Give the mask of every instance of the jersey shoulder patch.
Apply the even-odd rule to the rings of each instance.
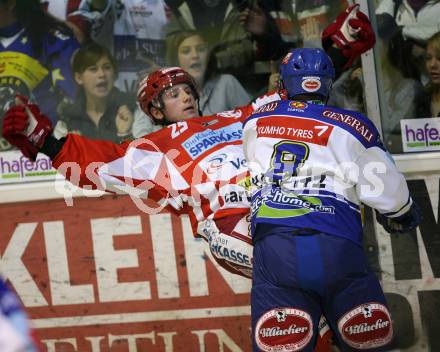
[[[378,142],[379,133],[373,123],[365,116],[357,112],[335,108],[336,107],[323,106],[320,114],[324,121],[337,125],[353,135],[363,144],[369,147],[377,144]]]

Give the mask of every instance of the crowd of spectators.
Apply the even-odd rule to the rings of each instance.
[[[158,128],[135,104],[135,92],[139,79],[161,66],[181,66],[193,76],[198,85],[200,97],[200,109],[204,115],[226,110],[249,103],[252,99],[276,87],[278,79],[277,70],[280,60],[290,48],[302,46],[320,47],[322,30],[353,1],[341,0],[276,0],[64,0],[0,0],[0,108],[3,112],[13,101],[16,93],[30,96],[57,125],[57,134],[62,135],[69,131],[83,134],[95,139],[108,139],[116,142],[146,134]],[[400,138],[400,119],[406,118],[438,116],[440,111],[439,27],[440,1],[406,0],[379,0],[375,2],[378,42],[376,49],[380,57],[380,78],[383,94],[381,105],[384,123],[382,127],[385,140],[392,151],[393,138]],[[335,82],[329,103],[340,107],[366,112],[362,67],[359,59]],[[11,148],[6,141],[0,139],[0,151]]]
[[[136,106],[134,97],[131,93],[122,92],[114,85],[117,75],[117,66],[113,56],[108,49],[93,42],[89,42],[81,47],[75,55],[72,62],[72,69],[75,81],[78,86],[76,98],[71,102],[61,103],[58,107],[58,121],[55,129],[58,136],[63,136],[67,132],[73,132],[92,138],[104,139],[119,142],[131,137],[131,131],[134,113]]]
[[[386,145],[392,152],[402,152],[402,144],[400,120],[404,119],[434,117],[438,116],[439,109],[435,109],[437,92],[436,73],[439,69],[437,66],[439,54],[436,43],[440,29],[440,23],[438,19],[440,15],[440,1],[430,0],[381,0],[376,9],[376,14],[378,39],[378,49],[381,73],[378,77],[378,84],[382,87],[381,102],[382,129]]]
[[[428,82],[426,86],[426,90],[429,101],[429,116],[436,117],[440,117],[440,32],[436,32],[427,42],[426,53],[426,69],[428,76]]]
[[[27,1],[23,0],[0,0],[0,111],[5,112],[13,102],[16,93],[31,96],[41,105],[42,111],[54,121],[56,120],[56,107],[64,99],[70,99],[74,97],[75,91],[75,85],[70,64],[72,57],[80,45],[69,28],[63,21],[57,19],[42,9],[41,5],[38,0]],[[11,147],[3,138],[0,142],[0,150],[7,150]]]

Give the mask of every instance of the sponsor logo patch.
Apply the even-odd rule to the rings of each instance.
[[[310,315],[305,311],[293,308],[277,308],[269,311],[260,317],[256,325],[255,334],[255,340],[258,346],[261,350],[266,352],[279,351],[300,351],[309,343],[313,335],[313,324]]]
[[[304,90],[308,92],[315,92],[319,90],[321,86],[321,82],[320,77],[316,76],[307,76],[305,77],[304,77],[302,82],[301,85],[303,89]]]
[[[225,111],[215,114],[218,116],[232,118],[240,118],[242,115],[242,111],[240,110],[227,110],[229,111]]]
[[[18,151],[10,151],[1,153],[0,160],[0,183],[22,182],[27,180],[54,179],[57,172],[52,166],[50,158],[40,153],[35,162],[32,162],[25,157]]]
[[[248,171],[243,153],[242,145],[227,145],[214,153],[199,161],[198,165],[207,175],[210,180],[215,181],[227,181],[240,174]]]
[[[288,116],[281,116],[275,115],[270,117],[257,120],[257,133],[258,137],[264,137],[286,139],[307,142],[324,146],[328,144],[328,140],[333,130],[333,126],[329,124],[311,119]]]
[[[251,259],[250,255],[235,249],[228,248],[228,246],[225,246],[220,243],[212,242],[214,243],[210,243],[210,249],[214,256],[225,260],[228,262],[232,262],[243,265],[251,266]]]
[[[270,112],[274,111],[277,107],[278,106],[278,102],[273,102],[266,104],[260,107],[253,113],[254,115],[257,114],[266,112]]]
[[[307,103],[296,101],[291,101],[289,104],[290,107],[296,109],[306,109],[308,105]]]
[[[436,118],[410,119],[404,119],[400,121],[401,127],[402,143],[405,152],[420,151],[427,151],[440,150],[440,118]]]
[[[308,214],[312,212],[325,214],[334,215],[334,206],[322,204],[322,200],[317,197],[297,195],[279,190],[273,188],[269,193],[262,196],[260,190],[253,194],[251,205],[251,215],[260,218],[276,219],[300,217]]]
[[[252,187],[253,188],[257,188],[261,187],[264,183],[265,178],[264,174],[258,174],[260,175],[252,176],[248,175],[238,182],[237,184],[242,187],[247,191],[250,191]]]
[[[207,160],[208,164],[206,171],[209,174],[213,174],[217,172],[219,172],[218,171],[226,161],[228,157],[227,155],[222,153],[223,154],[219,154]]]
[[[392,325],[390,315],[387,309],[382,303],[373,302],[372,303],[361,305],[353,309],[340,318],[338,322],[338,328],[344,341],[350,346],[357,349],[367,349],[380,347],[385,345],[391,341],[393,334]]]
[[[322,116],[342,123],[348,126],[355,131],[361,135],[366,141],[371,142],[373,141],[373,134],[365,123],[359,119],[351,115],[345,114],[338,112],[330,110],[323,110]]]
[[[225,143],[236,141],[240,140],[242,136],[242,122],[238,122],[216,130],[209,129],[205,131],[197,133],[193,135],[182,143],[183,147],[193,160],[207,151],[220,144]]]
[[[248,198],[245,190],[240,190],[242,191],[232,191],[228,193],[225,194],[223,198],[225,203],[240,203],[245,202],[249,200],[249,198]]]

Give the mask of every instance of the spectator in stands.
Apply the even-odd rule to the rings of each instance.
[[[439,30],[440,2],[435,0],[382,0],[379,5],[376,11],[376,16],[381,17],[381,22],[385,22],[385,29],[401,32],[404,38],[409,38],[423,43]]]
[[[240,9],[239,20],[241,24],[250,35],[253,41],[257,44],[256,57],[257,60],[276,60],[282,58],[290,48],[299,46],[298,38],[294,36],[294,29],[289,11],[284,11],[281,7],[280,1],[271,2],[267,0],[265,5],[260,1],[257,3],[242,1],[242,6]],[[282,18],[286,21],[281,22]]]
[[[402,119],[414,118],[422,116],[428,116],[429,112],[427,111],[426,96],[423,91],[423,87],[419,81],[414,79],[405,77],[399,69],[395,62],[389,59],[389,46],[387,41],[380,39],[377,44],[380,55],[379,61],[381,65],[382,78],[380,84],[381,89],[379,97],[381,98],[381,114],[383,117],[382,126],[382,130],[384,142],[390,151],[395,152],[402,152],[400,121]]]
[[[378,33],[380,37],[388,38],[389,44],[389,54],[392,60],[396,60],[399,68],[405,77],[417,79],[423,82],[424,76],[423,70],[424,66],[423,58],[426,42],[432,35],[440,30],[440,1],[434,0],[382,0],[379,5],[376,11],[376,15],[378,27]]]
[[[245,105],[250,102],[251,97],[233,75],[227,74],[219,74],[216,67],[216,62],[212,58],[208,44],[200,32],[194,31],[186,31],[178,34],[175,41],[176,47],[171,49],[167,54],[167,58],[169,66],[179,66],[189,73],[195,80],[200,92],[199,107],[203,115],[211,115],[215,113],[232,109],[236,107]]]
[[[108,49],[92,42],[81,48],[74,57],[72,66],[75,80],[80,88],[76,100],[72,103],[60,106],[59,113],[61,122],[57,124],[56,131],[59,135],[64,135],[63,131],[75,132],[93,139],[103,139],[115,142],[120,142],[131,137],[131,131],[135,106],[135,98],[130,94],[119,91],[114,85],[117,74],[116,62]]]
[[[347,0],[317,0],[313,1],[305,0],[300,0],[294,1],[290,0],[288,1],[292,6],[295,2],[295,9],[292,13],[299,28],[304,48],[305,47],[321,47],[321,34],[324,28],[333,21],[335,20],[336,16],[347,8],[349,4]]]
[[[169,49],[166,56],[167,66],[178,66],[182,68],[193,77],[199,90],[199,108],[203,116],[210,115],[223,111],[231,110],[239,106],[247,105],[250,101],[251,97],[242,86],[238,80],[231,74],[219,74],[217,70],[214,58],[210,54],[210,49],[207,42],[202,34],[197,31],[190,30],[181,32],[175,35],[173,39],[175,46],[167,46]],[[139,137],[152,132],[151,122],[148,116],[136,113],[133,128],[133,136]]]
[[[301,0],[279,0],[275,1],[265,0],[260,0],[256,2],[248,2],[240,13],[240,21],[247,31],[251,33],[258,46],[257,56],[261,59],[265,59],[276,60],[282,58],[290,49],[301,46],[308,47],[321,47],[321,34],[323,29],[336,18],[337,15],[348,7],[348,2],[345,0],[317,0],[313,1]]]
[[[278,61],[271,60],[270,63],[270,73],[268,81],[267,89],[267,93],[270,93],[274,91],[278,90],[280,81],[280,74],[278,69],[279,65]]]
[[[115,84],[122,91],[135,93],[139,78],[145,74],[165,65],[165,40],[166,28],[169,18],[166,5],[164,0],[93,0],[88,1],[81,1],[77,10],[69,15],[80,16],[88,21],[91,39],[110,49],[118,65],[118,78]],[[68,0],[74,2],[80,0]]]
[[[143,76],[146,72],[152,72],[165,64],[165,40],[166,30],[169,20],[166,11],[166,5],[164,0],[113,0],[114,4],[112,10],[114,15],[113,38],[113,53],[119,68],[119,76],[116,84],[118,88],[124,91],[135,93],[138,83],[139,77]]]
[[[429,94],[430,98],[430,117],[440,117],[440,32],[438,32],[429,39],[427,43],[426,54],[425,61],[426,59],[426,68],[429,78],[429,82],[426,88]]]
[[[45,113],[55,122],[56,107],[64,97],[73,98],[75,93],[75,85],[72,74],[70,64],[72,56],[79,46],[70,29],[63,23],[57,20],[42,9],[40,0],[0,0],[0,67],[0,111],[5,111],[14,102],[16,93],[33,97]],[[4,140],[0,140],[0,150],[7,150],[12,147]]]
[[[239,12],[237,5],[240,1],[200,0],[166,0],[169,6],[172,14],[167,30],[167,52],[170,46],[176,45],[173,39],[182,31],[196,30],[204,34],[206,40],[211,47],[217,62],[217,67],[221,70],[241,74],[248,72],[255,53],[254,47],[249,33],[247,33],[238,20]]]
[[[361,82],[361,73],[359,57],[363,53],[374,46],[376,39],[369,20],[367,16],[359,10],[359,5],[356,4],[349,7],[340,13],[333,22],[326,27],[321,36],[322,46],[327,53],[331,56],[336,68],[336,76],[340,77],[336,83],[330,98],[335,97],[338,101],[338,106],[343,107],[349,107],[354,110],[361,111],[363,105],[362,100],[363,90]],[[270,91],[276,88],[279,77],[279,73],[274,70],[273,61],[271,61],[271,74],[269,78],[268,90]],[[348,36],[344,39],[340,30],[344,25],[348,26]],[[274,47],[283,48],[287,48],[289,43],[279,44],[274,37]],[[352,66],[356,58],[358,61],[357,65]],[[336,104],[335,100],[328,104]],[[349,96],[343,96],[345,91]],[[350,68],[350,72],[345,71]]]
[[[91,32],[94,32],[92,27],[97,25],[94,19],[101,17],[102,13],[108,10],[111,5],[112,0],[91,0],[87,1],[75,0],[67,0],[63,1],[57,0],[40,0],[46,10],[54,16],[65,22],[66,25],[72,29],[77,40],[81,43],[91,39]]]
[[[115,15],[115,21],[113,31],[113,52],[120,68],[120,76],[116,84],[121,90],[134,93],[138,84],[139,78],[147,72],[153,71],[164,65],[165,49],[165,39],[166,27],[169,21],[166,11],[166,5],[164,0],[160,0],[126,1],[116,0],[114,9]]]
[[[362,69],[361,64],[361,60],[358,58],[348,70],[344,71],[338,79],[334,83],[331,90],[328,102],[328,105],[332,105],[340,108],[359,112],[365,114],[366,112],[364,100],[365,100]]]
[[[347,9],[349,3],[345,0],[317,0],[313,1],[299,0],[279,0],[275,1],[265,0],[260,0],[256,2],[247,2],[240,14],[240,21],[246,30],[250,33],[257,46],[256,55],[257,60],[265,60],[265,63],[259,63],[260,72],[270,73],[267,90],[272,90],[276,85],[278,73],[274,74],[272,69],[273,63],[282,59],[287,52],[296,47],[322,47],[328,52],[336,48],[331,48],[332,44],[326,46],[327,43],[333,43],[326,34],[323,43],[321,39],[324,28],[338,18],[346,18],[347,14],[352,10],[353,6]],[[362,13],[356,18],[352,18],[352,27],[359,31],[366,41],[375,36],[370,29],[369,19]],[[338,57],[337,69],[348,68],[352,63],[351,58],[361,54],[355,50],[347,50],[342,51],[344,57]],[[337,48],[342,49],[347,43],[342,43]],[[342,71],[337,72],[337,76],[341,75]],[[373,39],[371,46],[375,45]],[[341,65],[340,61],[346,63]]]

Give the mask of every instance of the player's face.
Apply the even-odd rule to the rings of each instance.
[[[440,83],[440,50],[437,49],[435,44],[431,42],[432,43],[428,43],[426,51],[426,68],[431,80],[433,84],[439,85]]]
[[[115,71],[113,66],[108,57],[101,57],[95,64],[88,67],[81,73],[75,72],[75,79],[78,84],[83,87],[87,98],[104,98],[108,96],[112,89],[114,84],[115,78]]]
[[[180,45],[178,49],[178,60],[179,66],[189,73],[198,83],[203,82],[205,73],[207,68],[208,54],[208,47],[204,40],[198,35],[194,35],[185,39]]]
[[[199,116],[198,108],[196,98],[195,100],[194,94],[190,86],[186,84],[180,84],[166,89],[162,96],[162,98],[164,105],[163,113],[164,113],[168,121],[174,122],[184,120],[195,117]]]

